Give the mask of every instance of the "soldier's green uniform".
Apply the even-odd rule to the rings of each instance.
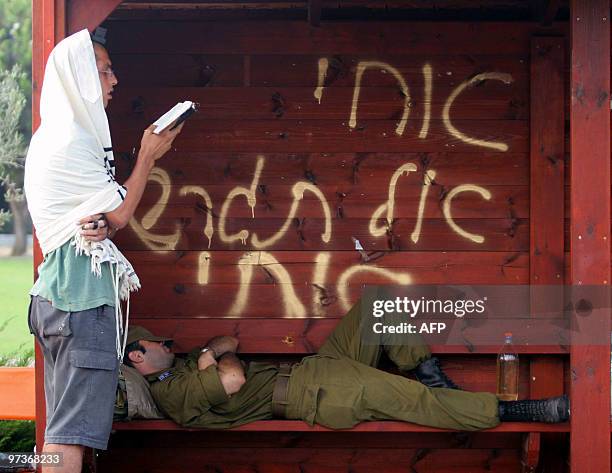
[[[215,364],[203,370],[198,370],[197,361],[201,350],[196,349],[185,359],[176,359],[174,366],[168,370],[146,376],[151,385],[151,392],[160,410],[179,424],[190,427],[216,428],[220,429],[233,427],[253,421],[272,418],[272,393],[278,370],[274,365],[259,363],[250,363],[246,371],[246,382],[239,392],[229,397],[223,388]]]
[[[441,388],[429,388],[416,381],[376,369],[383,349],[400,370],[409,370],[430,357],[430,352],[416,335],[412,345],[394,345],[390,335],[382,335],[378,345],[363,343],[360,330],[360,304],[358,303],[346,315],[316,355],[307,357],[292,367],[287,396],[286,418],[299,419],[333,428],[349,428],[362,421],[371,420],[401,420],[434,427],[464,430],[475,430],[493,427],[499,423],[497,397],[491,393],[477,393]],[[251,363],[246,371],[246,382],[239,392],[230,397],[225,393],[215,365],[199,372],[196,364],[199,352],[195,350],[186,361],[178,360],[171,369],[148,376],[153,396],[161,410],[178,423],[189,427],[228,428],[253,421],[272,418],[272,394],[278,371],[275,365]]]

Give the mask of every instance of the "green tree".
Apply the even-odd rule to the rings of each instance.
[[[0,216],[0,227],[12,216],[14,233],[16,237],[12,252],[13,256],[25,253],[27,243],[28,217],[27,207],[23,195],[23,159],[25,151],[23,136],[29,140],[31,133],[31,124],[32,76],[31,72],[32,44],[31,0],[1,0],[0,5],[0,70],[2,103],[0,105],[0,184],[4,192],[4,199],[10,207],[10,213],[2,212]]]
[[[19,66],[15,66],[9,71],[0,71],[0,182],[5,190],[4,198],[9,203],[14,220],[15,230],[26,230],[17,228],[21,222],[20,217],[25,209],[25,202],[21,183],[17,179],[21,178],[23,174],[24,146],[23,136],[19,129],[19,123],[26,100],[20,88],[19,81],[23,75],[19,70]],[[2,210],[0,214],[0,226],[5,225],[10,214]]]
[[[20,122],[21,132],[26,136],[31,136],[31,112],[32,78],[31,66],[32,60],[32,21],[31,0],[1,0],[0,5],[0,70],[8,71],[17,64],[24,73],[19,82],[22,91],[27,100],[26,107]]]

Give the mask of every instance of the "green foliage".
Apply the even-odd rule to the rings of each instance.
[[[21,120],[21,132],[26,136],[31,135],[31,104],[32,74],[31,70],[32,54],[32,21],[31,0],[1,0],[0,5],[0,71],[9,71],[16,65],[25,73],[19,79],[20,88],[27,101],[27,106]]]
[[[25,100],[24,105],[18,119],[16,130],[29,139],[32,131],[31,127],[32,117],[32,73],[31,69],[32,55],[32,0],[0,0],[0,74],[11,74],[7,71],[22,71],[15,73],[14,77]],[[23,168],[18,166],[3,166],[1,162],[5,161],[4,150],[0,148],[0,187],[9,195],[4,195],[4,200],[17,199],[23,198],[21,190],[21,184],[23,180]],[[11,218],[10,214],[2,209],[4,205],[2,195],[0,195],[0,230]],[[5,117],[0,114],[0,124]],[[1,179],[9,177],[8,182]],[[0,136],[0,142],[4,138]]]
[[[0,71],[0,165],[5,166],[18,166],[22,164],[24,145],[23,137],[19,130],[19,121],[22,112],[25,106],[26,99],[20,88],[19,82],[23,75],[16,64],[10,71]]]
[[[21,178],[24,156],[24,141],[23,136],[19,128],[20,118],[26,103],[26,99],[20,88],[19,82],[24,76],[19,70],[19,66],[15,65],[10,71],[0,71],[0,183],[6,191],[4,197],[7,202],[23,200],[24,196],[21,187]],[[0,211],[0,229],[5,224],[9,217],[7,212]]]
[[[5,452],[32,452],[35,444],[35,423],[31,421],[22,421],[2,420],[0,423],[0,451]]]

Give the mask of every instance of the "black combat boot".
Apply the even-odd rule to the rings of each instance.
[[[416,376],[419,381],[429,387],[437,388],[460,389],[441,369],[439,360],[436,357],[432,357],[420,363],[414,370]]]
[[[499,401],[499,417],[501,421],[526,422],[538,422],[553,423],[564,422],[568,420],[570,415],[570,402],[567,395],[539,400],[509,401]]]

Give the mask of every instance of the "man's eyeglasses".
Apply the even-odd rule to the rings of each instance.
[[[98,70],[99,73],[111,75],[116,77],[115,74],[115,73],[112,68],[108,68],[104,70]]]

